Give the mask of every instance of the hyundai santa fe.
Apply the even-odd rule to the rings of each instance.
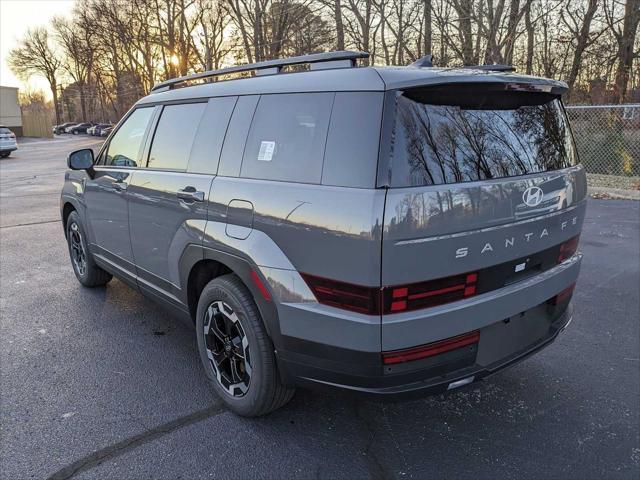
[[[106,285],[114,276],[195,323],[200,356],[207,381],[230,409],[243,416],[263,415],[289,402],[296,386],[316,386],[388,399],[442,392],[478,381],[549,345],[572,319],[571,298],[582,260],[577,248],[585,213],[586,183],[561,99],[568,87],[562,82],[517,74],[501,66],[452,69],[434,68],[424,59],[407,67],[357,66],[368,54],[360,52],[331,52],[206,72],[162,82],[135,104],[114,129],[98,153],[85,149],[70,153],[61,200],[61,212],[73,270],[80,283],[88,288]]]

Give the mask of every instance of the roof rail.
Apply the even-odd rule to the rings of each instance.
[[[507,72],[515,72],[516,68],[511,65],[496,64],[492,65],[486,65],[466,66],[462,67],[468,69],[474,69],[486,71]]]
[[[271,60],[208,71],[180,77],[162,82],[155,85],[150,92],[156,92],[168,90],[173,88],[180,83],[234,73],[250,71],[255,71],[259,75],[267,75],[280,73],[283,67],[294,65],[310,64],[311,69],[334,68],[355,67],[357,59],[362,59],[369,58],[369,53],[365,52],[351,51],[334,51],[280,59]],[[325,65],[319,65],[325,61]]]

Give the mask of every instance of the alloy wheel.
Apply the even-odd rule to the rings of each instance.
[[[76,270],[80,276],[84,276],[87,268],[87,259],[80,230],[76,222],[72,222],[69,228],[69,236],[71,255],[72,261]]]
[[[204,317],[204,334],[207,356],[218,382],[231,396],[238,397],[243,396],[248,390],[252,372],[250,351],[248,339],[237,315],[229,305],[221,301],[215,301],[209,305]]]

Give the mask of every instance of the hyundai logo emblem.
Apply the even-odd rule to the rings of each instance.
[[[544,194],[541,188],[536,186],[532,186],[523,192],[522,199],[525,204],[530,207],[534,207],[538,205],[542,202]]]

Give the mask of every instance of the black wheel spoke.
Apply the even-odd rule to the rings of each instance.
[[[226,335],[225,334],[219,327],[217,319],[218,314],[217,314],[211,319],[210,330],[219,340],[219,341],[224,343]]]

